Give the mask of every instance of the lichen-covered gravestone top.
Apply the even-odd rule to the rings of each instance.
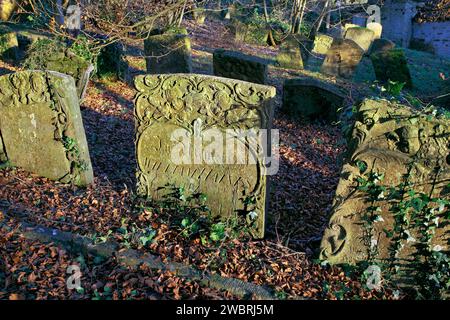
[[[374,40],[376,39],[380,39],[382,35],[382,32],[383,28],[381,24],[376,22],[369,22],[371,23],[367,23],[366,27],[374,32]]]
[[[53,72],[26,71],[0,77],[0,154],[0,160],[7,161],[14,166],[20,167],[35,174],[65,183],[71,183],[82,186],[89,184],[93,181],[93,174],[74,80],[69,76]]]
[[[356,43],[367,53],[374,39],[375,35],[374,31],[371,30],[367,28],[359,27],[352,27],[347,30],[344,38],[352,40]]]
[[[337,76],[344,78],[351,79],[364,54],[364,50],[357,44],[353,40],[347,39],[335,39],[332,45],[328,51],[324,62],[321,68],[321,72],[328,75]]]
[[[252,130],[271,129],[273,107],[271,101],[276,92],[275,88],[229,79],[203,75],[174,74],[170,75],[138,76],[134,82],[139,92],[135,101],[136,105],[135,114],[137,126],[136,133],[136,148],[138,168],[137,175],[138,195],[161,199],[171,191],[169,187],[183,187],[192,194],[201,193],[207,196],[206,203],[214,216],[225,218],[232,217],[238,213],[246,215],[253,228],[255,237],[260,238],[264,236],[267,176],[263,157],[253,148],[251,135],[242,134]],[[217,149],[213,152],[209,152],[213,140]],[[241,155],[248,155],[247,160],[243,159]]]
[[[323,55],[327,54],[327,53],[331,46],[333,42],[333,37],[323,34],[317,34],[314,40],[314,44],[312,52],[318,54]]]

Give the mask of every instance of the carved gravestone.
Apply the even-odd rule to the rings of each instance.
[[[392,191],[392,186],[399,192],[405,190],[404,201],[410,201],[413,194],[407,190],[414,190],[415,194],[420,192],[444,199],[449,199],[448,182],[450,178],[449,148],[450,144],[450,126],[448,120],[431,117],[405,106],[384,100],[366,100],[358,109],[355,115],[356,119],[349,144],[348,159],[343,168],[334,200],[331,218],[322,238],[320,258],[334,264],[354,264],[367,260],[370,253],[372,259],[377,261],[388,260],[397,249],[396,259],[405,262],[415,260],[414,254],[421,238],[418,229],[423,225],[408,214],[402,218],[393,214],[393,209],[400,195]],[[447,249],[450,231],[450,225],[444,222],[443,213],[437,208],[430,223],[434,225],[439,220],[431,246],[439,245]],[[385,191],[376,195],[374,202],[361,179],[366,179],[372,172],[385,178],[371,181],[377,185],[385,187]],[[401,185],[408,186],[403,190]]]
[[[332,44],[334,39],[330,36],[323,34],[317,34],[314,40],[314,44],[312,52],[316,54],[324,55],[327,54],[327,53],[330,48]]]
[[[350,28],[346,31],[344,39],[345,38],[346,39],[352,40],[361,47],[364,51],[364,52],[368,52],[369,49],[374,39],[375,35],[373,31],[367,28],[359,27],[352,27],[354,28]]]
[[[370,49],[370,54],[372,54],[379,51],[388,51],[395,48],[395,43],[390,40],[386,39],[375,39]]]
[[[239,52],[218,49],[214,51],[213,58],[214,75],[222,77],[236,79],[261,84],[267,83],[267,78],[268,68],[267,61],[258,57],[246,55]]]
[[[337,76],[344,78],[351,79],[364,54],[364,50],[352,40],[346,39],[335,39],[333,43],[328,52],[324,62],[321,68],[321,72],[328,75]]]
[[[283,88],[283,111],[287,114],[296,118],[311,120],[318,119],[325,119],[329,121],[337,120],[337,110],[343,106],[346,94],[332,84],[313,78],[299,78],[297,79],[289,79],[285,80]]]
[[[273,107],[271,101],[277,92],[275,88],[235,80],[203,75],[175,74],[171,75],[140,76],[134,81],[139,92],[136,98],[136,147],[138,168],[137,177],[139,195],[162,199],[171,190],[167,186],[183,187],[193,193],[204,193],[207,197],[206,203],[211,210],[213,215],[225,218],[231,217],[238,213],[247,215],[247,221],[254,226],[254,236],[261,239],[264,235],[267,178],[265,161],[253,146],[250,136],[241,133],[250,130],[271,129]],[[214,159],[207,154],[213,140],[218,149],[214,152]],[[236,160],[239,155],[248,155],[249,161]],[[266,146],[270,149],[270,139]]]
[[[10,29],[6,27],[0,25],[0,59],[7,60],[11,60],[16,61],[18,58],[18,53],[19,45],[16,33]]]
[[[13,165],[47,178],[67,183],[71,183],[81,186],[85,186],[93,181],[93,173],[79,106],[79,102],[74,81],[70,76],[52,72],[26,71],[0,77],[0,144],[3,151],[3,161],[7,160]]]
[[[393,81],[398,82],[405,83],[405,87],[410,88],[413,86],[410,72],[406,58],[404,52],[401,48],[396,48],[391,50],[385,51],[379,51],[372,54],[370,56],[374,69],[377,80],[383,83],[388,83],[388,81]]]
[[[381,37],[383,28],[381,24],[376,22],[369,22],[371,23],[367,23],[366,28],[373,31],[374,33],[374,40],[376,39],[380,39]]]
[[[168,33],[149,36],[144,42],[145,51],[147,66],[147,72],[151,74],[178,73],[191,73],[192,69],[191,46],[190,39],[185,28],[178,33]]]
[[[281,44],[279,53],[277,55],[276,59],[279,66],[283,68],[300,70],[303,69],[303,58],[301,45],[300,41],[293,37],[286,40]]]

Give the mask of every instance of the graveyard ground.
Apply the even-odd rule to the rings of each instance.
[[[165,261],[181,262],[226,277],[236,278],[270,288],[278,298],[346,299],[394,299],[394,287],[379,292],[366,289],[358,272],[339,267],[323,266],[314,261],[319,241],[330,214],[331,203],[338,180],[344,145],[342,135],[337,125],[322,123],[301,123],[288,118],[276,111],[275,127],[280,129],[281,145],[280,171],[272,180],[267,238],[262,241],[254,241],[240,235],[240,230],[218,243],[206,241],[199,236],[188,237],[172,226],[169,217],[171,208],[152,203],[142,203],[134,196],[135,172],[133,101],[134,90],[131,85],[122,81],[93,80],[82,106],[82,114],[95,174],[95,184],[84,190],[37,177],[16,168],[6,168],[0,172],[0,237],[0,255],[7,258],[0,261],[0,299],[55,299],[59,298],[82,299],[178,299],[183,298],[222,299],[237,298],[226,290],[215,289],[196,280],[191,280],[168,271],[163,272],[142,267],[135,269],[122,267],[114,257],[104,259],[91,254],[76,254],[57,244],[28,239],[18,230],[20,221],[85,235],[100,242],[116,240],[122,248],[130,247],[159,256]],[[221,47],[236,49],[273,60],[276,49],[240,44],[236,44],[220,22],[208,21],[206,27],[187,23],[193,42],[194,72],[212,74],[212,50]],[[411,61],[420,60],[422,65],[413,64],[424,93],[429,93],[430,79],[438,68],[450,68],[449,62],[415,58],[419,53],[412,52],[408,57]],[[270,84],[277,87],[276,106],[281,104],[281,85],[284,79],[297,76],[299,72],[319,76],[312,71],[297,72],[270,66]],[[67,266],[75,263],[81,265],[83,290],[68,290],[65,283]],[[135,74],[144,73],[145,63],[142,57],[142,47],[136,43],[129,43],[129,61]],[[355,92],[367,90],[366,81],[371,81],[371,69],[367,66],[358,72],[359,85],[343,82],[339,85],[354,87]],[[148,234],[149,229],[155,232],[152,243],[145,245],[135,239],[134,234]],[[15,217],[6,216],[1,208],[18,213]],[[0,71],[14,70],[13,66],[2,64]]]

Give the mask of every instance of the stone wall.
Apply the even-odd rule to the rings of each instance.
[[[412,20],[417,13],[417,8],[416,10],[417,3],[409,0],[387,0],[381,9],[382,11],[382,18],[381,23],[383,27],[383,37],[393,41],[398,45],[405,47],[408,47],[412,36]]]
[[[450,58],[450,20],[445,22],[436,22],[414,23],[412,27],[412,39],[418,41],[422,42],[426,44],[430,44],[433,48],[435,53],[440,56]]]

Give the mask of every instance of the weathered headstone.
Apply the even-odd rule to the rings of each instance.
[[[406,88],[412,88],[413,85],[407,61],[403,50],[399,48],[386,51],[379,51],[374,53],[370,55],[374,69],[377,80],[383,83],[387,83],[390,81],[405,83]]]
[[[422,236],[418,229],[424,226],[416,221],[421,218],[420,214],[413,217],[411,208],[401,212],[395,211],[395,205],[399,203],[402,190],[406,190],[403,199],[405,207],[412,196],[420,192],[447,200],[449,196],[448,182],[450,178],[449,148],[450,138],[450,128],[448,120],[435,118],[408,107],[384,100],[366,100],[358,109],[351,139],[349,143],[348,160],[343,168],[334,201],[332,216],[322,239],[320,258],[334,264],[353,264],[370,259],[377,261],[388,261],[394,257],[402,262],[413,261],[417,258],[413,255]],[[450,231],[450,225],[443,220],[444,213],[437,207],[428,223],[435,231],[431,246],[439,245],[447,251]],[[426,204],[426,198],[414,203],[415,209]],[[371,186],[363,181],[370,181]],[[399,194],[395,193],[392,188],[396,189]]]
[[[304,69],[304,57],[308,57],[308,54],[304,53],[308,49],[303,48],[303,44],[299,41],[301,40],[294,37],[289,37],[291,38],[287,39],[281,44],[279,53],[276,57],[276,61],[280,67],[292,69]]]
[[[388,51],[395,48],[395,43],[387,39],[375,39],[370,49],[370,54],[372,54],[379,51]]]
[[[374,36],[373,39],[380,39],[381,37],[383,28],[381,24],[376,22],[371,22],[366,25],[366,28],[373,31],[374,32]]]
[[[3,147],[3,160],[7,160],[13,165],[47,178],[67,183],[71,183],[81,186],[85,186],[93,181],[93,174],[79,105],[79,101],[73,77],[53,72],[31,71],[24,71],[0,77],[0,143]]]
[[[345,39],[353,40],[356,43],[367,53],[374,39],[374,32],[371,30],[367,28],[359,27],[354,27],[348,29],[345,34]]]
[[[335,39],[333,43],[328,52],[324,62],[321,68],[321,72],[328,75],[338,76],[349,79],[352,78],[355,71],[364,54],[364,50],[352,40],[346,39]]]
[[[125,59],[124,47],[122,43],[118,42],[104,46],[98,55],[97,62],[97,73],[100,77],[109,76],[113,76],[123,80],[127,71],[128,67],[127,63]]]
[[[151,74],[178,73],[191,73],[192,71],[191,42],[186,30],[181,30],[181,33],[168,33],[149,36],[144,42],[145,51],[147,66],[147,72]]]
[[[273,109],[271,101],[276,93],[275,88],[235,80],[203,75],[174,74],[170,75],[138,76],[135,81],[136,87],[139,92],[136,98],[136,149],[138,168],[137,177],[138,195],[160,199],[172,191],[170,187],[183,187],[187,192],[202,193],[207,196],[206,203],[214,215],[226,219],[238,213],[247,214],[248,222],[253,225],[255,237],[260,238],[264,237],[267,177],[265,173],[267,169],[263,160],[253,148],[250,136],[241,134],[250,130],[262,130],[271,128]],[[238,154],[245,154],[256,161],[235,162]],[[213,152],[207,152],[213,140],[217,149]]]
[[[239,52],[218,49],[214,51],[213,58],[214,75],[222,77],[236,79],[261,84],[267,84],[267,77],[268,67],[267,63],[264,59],[257,57],[246,55]]]
[[[329,83],[317,79],[307,78],[289,79],[285,80],[283,88],[283,112],[296,118],[311,120],[318,119],[333,121],[337,120],[337,110],[343,106],[345,99],[345,93],[337,87]]]
[[[14,61],[18,59],[18,53],[19,45],[16,33],[10,29],[6,27],[0,25],[0,59],[8,60],[12,60]]]
[[[235,41],[241,43],[245,42],[247,39],[247,33],[249,32],[249,28],[248,25],[242,22],[238,19],[231,19],[230,24],[229,22],[228,28],[231,34],[235,35],[234,36]]]
[[[334,39],[330,36],[323,34],[317,34],[314,40],[314,44],[312,52],[316,54],[324,55],[327,54],[327,53],[330,48],[332,44]]]

